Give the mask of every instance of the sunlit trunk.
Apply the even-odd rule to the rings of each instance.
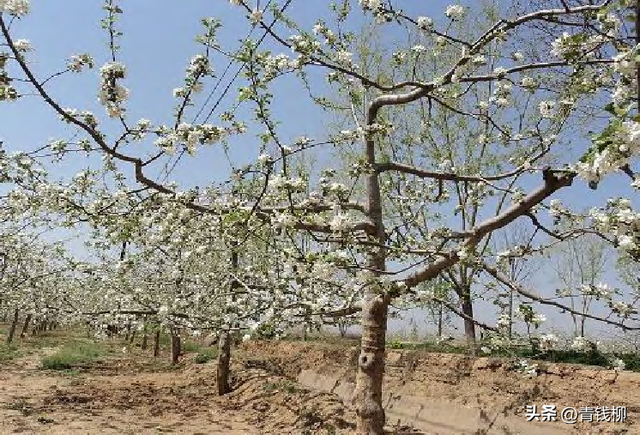
[[[357,433],[361,435],[380,435],[384,433],[385,413],[382,404],[382,385],[384,373],[385,357],[385,342],[387,323],[388,304],[381,295],[370,294],[364,305],[362,313],[362,330],[361,349],[358,361],[356,380],[356,388],[353,399],[357,415]]]
[[[361,316],[362,336],[356,378],[356,385],[353,398],[357,416],[357,434],[362,435],[380,435],[384,434],[385,414],[382,402],[382,389],[385,361],[385,346],[389,300],[384,294],[385,289],[379,288],[377,283],[368,286],[365,292]],[[381,193],[378,173],[368,173],[367,178],[367,213],[373,227],[368,235],[380,247],[372,248],[368,255],[367,266],[377,279],[386,269],[386,253],[383,247],[386,242],[386,237],[383,222]],[[366,160],[373,168],[376,164],[375,143],[369,138],[366,142]],[[373,123],[375,119],[375,110],[369,113],[368,123]]]

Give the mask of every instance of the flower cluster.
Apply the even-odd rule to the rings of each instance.
[[[526,360],[520,360],[518,363],[517,368],[519,372],[520,372],[527,377],[536,377],[538,373],[538,364],[534,363],[531,363]]]
[[[192,57],[186,71],[184,82],[184,86],[173,89],[173,96],[176,98],[186,98],[192,94],[196,94],[202,91],[203,87],[202,77],[211,74],[213,71],[210,65],[209,59],[206,56],[199,54]]]
[[[22,17],[26,15],[30,12],[30,0],[0,0],[0,12],[4,12],[17,17]]]
[[[122,115],[124,111],[123,103],[127,100],[129,93],[128,89],[118,83],[118,80],[125,79],[126,69],[123,63],[117,62],[109,62],[100,67],[100,75],[101,79],[100,90],[98,96],[99,101],[106,109],[109,116],[113,117],[117,117]]]
[[[560,339],[556,335],[552,333],[547,333],[549,334],[544,334],[539,337],[539,343],[541,351],[548,351],[554,349],[557,345]]]
[[[640,249],[640,212],[635,212],[629,199],[623,198],[609,199],[605,208],[595,208],[591,209],[589,214],[597,229],[606,234],[611,234],[615,237],[618,247],[622,250],[634,254]]]
[[[582,336],[579,336],[574,338],[571,344],[571,349],[579,351],[584,351],[589,349],[589,342],[586,338]]]
[[[465,13],[466,12],[464,7],[460,5],[451,5],[446,8],[445,15],[452,20],[456,21],[460,20],[464,17]]]
[[[82,71],[85,68],[91,69],[94,65],[94,61],[91,55],[85,53],[71,56],[67,63],[67,67],[69,71],[77,73]]]

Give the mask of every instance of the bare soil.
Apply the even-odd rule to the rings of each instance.
[[[109,358],[92,367],[87,367],[76,373],[55,372],[38,369],[40,359],[56,349],[43,349],[27,357],[19,359],[10,364],[0,367],[0,433],[51,434],[150,434],[160,433],[240,435],[260,433],[237,413],[231,412],[215,403],[215,386],[207,383],[207,369],[191,366],[169,371],[160,371],[141,357]]]
[[[195,363],[195,354],[182,355],[180,364],[173,367],[168,364],[168,354],[155,358],[135,347],[127,347],[124,353],[120,342],[113,342],[108,356],[72,371],[53,371],[40,368],[41,359],[56,352],[58,347],[29,348],[30,354],[0,366],[0,434],[159,434],[163,433],[228,435],[347,434],[354,432],[354,414],[334,395],[305,389],[270,366],[259,361],[236,358],[232,367],[232,393],[222,397],[217,397],[215,360],[201,365]]]
[[[216,396],[215,361],[196,365],[193,354],[184,355],[179,366],[169,367],[166,356],[156,359],[137,348],[129,347],[125,353],[119,351],[71,372],[46,371],[39,368],[41,358],[57,351],[55,346],[36,349],[32,354],[0,366],[0,434],[210,434],[246,435],[329,434],[344,435],[354,433],[355,415],[347,400],[341,400],[336,387],[353,381],[356,348],[344,345],[291,342],[250,342],[233,351],[233,392],[223,397]],[[438,417],[452,421],[463,420],[465,410],[480,409],[492,419],[492,414],[522,419],[525,404],[555,403],[559,406],[619,405],[628,407],[628,416],[624,425],[586,424],[563,428],[569,433],[640,434],[640,375],[566,365],[545,366],[538,377],[529,380],[509,369],[507,362],[491,359],[415,352],[389,351],[387,368],[385,400],[402,405],[401,396],[416,397],[439,406]],[[421,427],[423,433],[402,424],[389,411],[390,434],[449,433],[434,425]],[[336,379],[335,386],[309,385],[305,388],[297,381],[305,370],[326,375],[326,379]],[[552,433],[557,426],[540,426],[540,433]],[[479,433],[505,433],[488,430]]]

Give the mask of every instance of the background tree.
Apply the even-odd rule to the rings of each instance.
[[[574,239],[562,245],[556,253],[551,258],[556,275],[564,287],[557,290],[559,296],[568,298],[570,306],[575,310],[588,313],[592,307],[593,300],[598,300],[604,296],[603,292],[611,292],[608,288],[600,282],[607,267],[607,257],[612,254],[606,250],[606,242],[593,236],[584,236],[578,239]],[[585,331],[586,318],[572,313],[574,337],[585,337]]]

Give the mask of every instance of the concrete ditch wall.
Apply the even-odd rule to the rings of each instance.
[[[383,395],[388,423],[412,426],[429,434],[516,434],[531,435],[546,434],[555,435],[578,434],[640,434],[640,373],[622,372],[578,365],[539,363],[538,377],[528,378],[514,370],[512,361],[495,358],[473,358],[468,356],[404,350],[387,352],[385,380]],[[358,348],[338,347],[320,343],[281,342],[257,343],[248,342],[243,351],[254,357],[269,361],[285,375],[297,378],[298,383],[309,389],[334,393],[348,406],[355,386],[355,368]],[[560,411],[566,407],[580,408],[586,406],[625,406],[628,414],[624,423],[590,422],[567,424],[560,421]],[[544,404],[557,406],[557,422],[527,421],[525,414],[525,405],[537,405],[539,413]]]
[[[451,435],[485,433],[490,434],[508,434],[537,435],[541,434],[558,435],[566,435],[573,432],[571,426],[564,428],[536,422],[527,422],[525,418],[510,417],[472,406],[467,407],[454,403],[412,395],[408,392],[410,385],[405,389],[386,389],[383,394],[387,419],[389,425],[407,425],[431,434]],[[334,393],[345,403],[349,403],[355,384],[337,376],[321,374],[313,370],[303,370],[297,377],[298,382],[305,387],[310,389]]]

